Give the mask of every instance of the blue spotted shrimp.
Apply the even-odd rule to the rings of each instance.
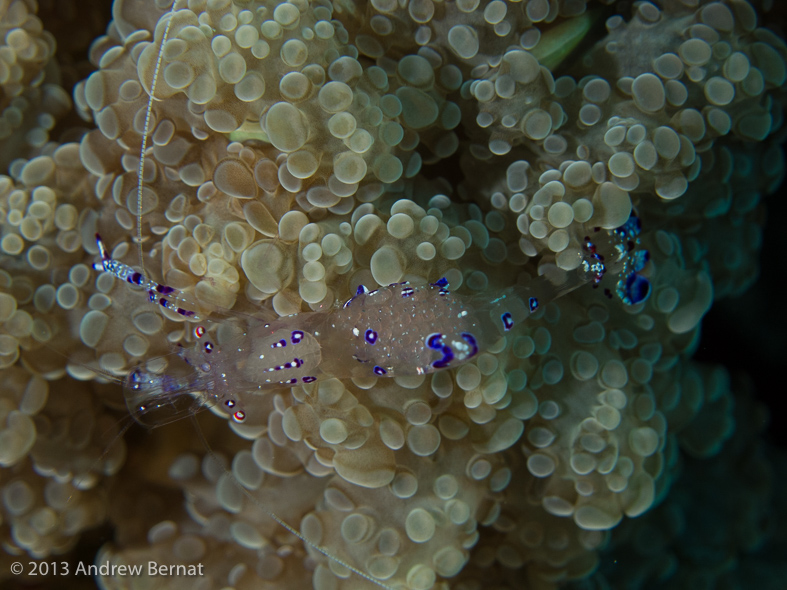
[[[138,369],[131,372],[124,383],[129,410],[141,423],[154,424],[151,414],[188,408],[194,398],[204,405],[218,404],[240,424],[247,416],[235,393],[257,394],[331,378],[387,377],[423,375],[458,367],[488,348],[547,303],[588,283],[598,285],[608,271],[619,275],[615,292],[626,305],[645,301],[649,292],[649,281],[639,273],[647,262],[647,252],[633,248],[640,230],[638,217],[634,216],[623,226],[611,231],[597,230],[593,238],[587,237],[579,268],[566,272],[555,268],[525,285],[512,286],[492,297],[468,297],[449,291],[447,280],[416,286],[404,281],[371,290],[360,284],[354,296],[340,306],[287,316],[268,322],[248,318],[239,335],[222,345],[207,338],[207,331],[195,311],[188,310],[185,296],[173,288],[151,280],[129,266],[112,258],[100,237],[96,236],[101,259],[94,267],[147,291],[149,300],[195,323],[196,344],[177,353],[192,368],[185,376],[158,375]]]

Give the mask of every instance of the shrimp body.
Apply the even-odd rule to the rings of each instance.
[[[160,425],[207,405],[220,405],[238,422],[245,420],[245,413],[236,400],[237,393],[263,392],[334,377],[393,376],[426,374],[461,364],[471,359],[489,342],[470,300],[447,291],[445,280],[416,288],[407,283],[394,284],[372,291],[359,287],[357,294],[341,307],[286,316],[269,323],[257,322],[252,318],[242,332],[221,345],[205,340],[206,330],[200,325],[193,331],[199,340],[191,347],[179,349],[178,354],[189,366],[186,374],[177,377],[136,368],[125,378],[124,389],[128,408],[137,421],[147,426]],[[103,263],[104,270],[128,274],[121,263]],[[151,293],[151,300],[172,310],[171,301]]]
[[[622,227],[586,238],[586,249],[574,271],[564,271],[547,266],[543,275],[490,296],[469,297],[450,292],[445,278],[427,285],[396,283],[370,291],[361,285],[354,296],[341,306],[287,316],[266,323],[251,318],[234,338],[219,344],[203,339],[207,331],[199,324],[194,332],[199,341],[192,347],[180,349],[179,354],[190,366],[188,375],[177,378],[134,370],[126,381],[127,401],[136,418],[155,409],[181,411],[195,402],[203,405],[220,404],[239,422],[246,418],[236,399],[237,392],[256,393],[332,378],[387,377],[421,375],[460,366],[491,346],[542,306],[588,283],[598,284],[607,272],[619,273],[617,294],[626,305],[641,302],[648,296],[649,282],[639,273],[647,262],[647,253],[633,248],[639,230],[638,220],[634,217]],[[180,307],[185,298],[175,290],[146,278],[130,267],[111,258],[103,242],[97,237],[102,260],[94,266],[147,290],[151,302],[199,323],[196,313]],[[186,402],[176,398],[189,394]]]
[[[344,305],[327,323],[321,336],[326,348],[335,351],[328,364],[337,370],[342,366],[347,377],[367,375],[387,376],[422,375],[463,363],[473,357],[479,350],[477,341],[478,321],[472,304],[465,298],[456,296],[448,291],[445,280],[422,286],[412,286],[407,282],[394,284],[371,291],[359,286],[357,294]]]
[[[465,362],[479,352],[478,323],[472,308],[464,298],[453,296],[441,282],[415,288],[404,282],[371,291],[360,288],[358,294],[341,307],[287,316],[268,324],[255,325],[224,346],[198,345],[186,352],[184,358],[200,371],[213,374],[212,381],[222,388],[247,391],[272,389],[334,377],[389,376],[426,374]]]

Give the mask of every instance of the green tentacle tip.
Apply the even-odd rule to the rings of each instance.
[[[540,64],[554,72],[585,37],[601,15],[600,10],[586,12],[579,16],[568,20],[544,32],[539,42],[531,51],[532,55],[537,58]]]
[[[237,142],[243,142],[249,140],[257,140],[266,143],[270,143],[268,136],[257,121],[245,121],[238,129],[228,134],[230,141]]]

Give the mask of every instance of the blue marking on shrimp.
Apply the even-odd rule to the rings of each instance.
[[[387,374],[387,371],[383,368],[379,366],[376,365],[373,370],[374,374],[378,375],[379,376],[383,376]]]
[[[631,273],[626,278],[622,285],[618,285],[617,293],[624,303],[632,305],[645,301],[648,297],[650,293],[650,282],[644,277],[635,273]]]
[[[439,349],[442,345],[442,340],[444,336],[443,334],[436,333],[428,336],[426,342],[428,347],[434,349]]]
[[[535,312],[538,308],[539,306],[539,302],[537,298],[535,297],[530,297],[528,300],[528,306],[531,313]]]
[[[195,312],[177,306],[162,295],[171,295],[178,292],[174,288],[157,283],[149,279],[129,266],[112,259],[99,234],[95,234],[96,241],[102,261],[93,264],[94,269],[112,274],[118,278],[134,285],[143,287],[147,290],[150,301],[175,312],[184,317],[191,318],[197,317]]]
[[[454,360],[455,356],[451,347],[445,344],[445,334],[437,333],[428,335],[426,341],[427,346],[432,349],[437,350],[444,356],[440,359],[433,362],[431,366],[437,369],[445,368]]]
[[[378,337],[378,336],[377,332],[371,329],[367,329],[365,333],[365,339],[369,344],[374,345],[376,344]]]
[[[300,330],[294,330],[291,334],[291,341],[293,345],[295,345],[299,343],[303,340],[304,336],[304,332]]]
[[[403,298],[410,297],[414,294],[415,290],[411,287],[404,287],[401,292],[401,297]]]
[[[272,344],[271,343],[271,348],[281,348],[287,346],[287,344],[286,340],[282,339],[278,341]]]
[[[430,284],[431,286],[444,288],[443,287],[448,287],[448,282],[446,278],[447,277],[442,277],[437,281],[435,282]]]
[[[344,303],[342,307],[345,308],[349,306],[358,296],[370,293],[369,292],[369,289],[362,284],[359,284],[357,288],[354,296],[353,296]]]
[[[632,213],[626,222],[613,230],[622,240],[631,241],[635,239],[641,232],[641,221],[639,217]]]
[[[650,256],[648,250],[639,250],[631,254],[632,266],[633,272],[639,272],[643,270],[647,264],[649,260]]]
[[[277,371],[287,369],[298,368],[304,364],[303,359],[295,358],[288,363],[281,365],[274,366],[267,369],[268,372]]]
[[[504,328],[506,332],[510,331],[514,326],[514,322],[512,314],[510,312],[506,312],[502,314],[501,318]]]
[[[619,239],[616,247],[618,254],[624,261],[615,292],[624,304],[631,305],[644,302],[650,296],[650,281],[645,277],[639,274],[648,263],[650,256],[648,251],[636,248],[640,243],[641,221],[633,212],[628,220],[611,233]]]

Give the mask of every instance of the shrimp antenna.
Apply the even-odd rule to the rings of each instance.
[[[372,583],[386,590],[394,590],[394,589],[336,556],[327,549],[309,540],[298,530],[286,522],[279,516],[260,502],[239,482],[212,448],[199,425],[194,415],[191,416],[199,437],[213,460],[224,469],[225,473],[237,487],[254,505],[258,507],[269,517],[290,533],[297,537],[306,545],[313,548],[330,560]]]
[[[152,78],[149,98],[146,109],[140,153],[138,172],[137,195],[137,218],[136,223],[137,237],[137,246],[140,265],[143,273],[145,273],[144,264],[144,254],[142,244],[142,206],[144,165],[146,157],[147,145],[147,141],[150,130],[150,123],[157,82],[163,57],[164,46],[167,42],[169,33],[172,23],[175,10],[176,0],[173,0],[168,19],[163,35],[160,49],[157,56]],[[155,41],[155,28],[154,30],[154,43]]]

